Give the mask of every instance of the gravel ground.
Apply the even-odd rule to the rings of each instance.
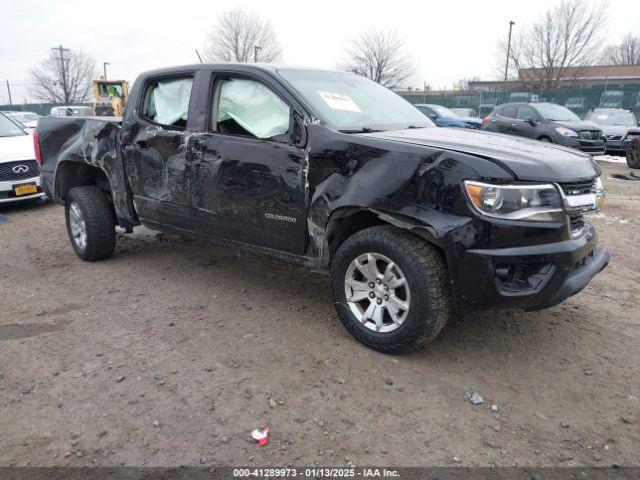
[[[602,242],[612,251],[613,263],[580,294],[549,310],[535,313],[509,312],[474,314],[449,324],[431,347],[396,358],[366,349],[350,337],[338,321],[330,299],[327,277],[300,268],[246,254],[165,237],[140,227],[131,235],[119,235],[117,254],[107,261],[90,264],[79,261],[67,241],[62,207],[52,204],[0,208],[0,466],[25,465],[49,466],[124,465],[132,466],[347,465],[431,466],[435,465],[578,466],[638,465],[640,438],[640,314],[638,256],[640,182],[610,179],[611,172],[628,170],[624,164],[601,162],[608,201],[602,212],[593,216]],[[273,436],[264,448],[249,441],[251,430],[269,424]],[[467,398],[476,391],[485,401],[475,406]]]

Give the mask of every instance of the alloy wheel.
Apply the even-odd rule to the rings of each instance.
[[[401,326],[409,313],[410,299],[410,291],[406,277],[399,267],[389,258],[379,253],[368,252],[360,255],[351,262],[345,274],[345,292],[348,306],[353,314],[362,325],[371,330],[382,333],[394,331]]]

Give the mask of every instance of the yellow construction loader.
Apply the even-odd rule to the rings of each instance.
[[[128,85],[126,80],[101,80],[93,80],[94,103],[93,110],[93,116],[122,116],[128,97]]]

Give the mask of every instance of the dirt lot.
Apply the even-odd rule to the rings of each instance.
[[[614,261],[586,290],[557,307],[538,313],[506,312],[476,315],[450,323],[432,347],[396,358],[370,351],[351,338],[339,323],[331,303],[327,277],[263,258],[159,236],[144,228],[120,239],[113,259],[88,265],[77,258],[66,239],[62,207],[52,204],[0,209],[0,465],[129,465],[133,466],[222,465],[386,465],[397,466],[456,465],[638,465],[640,438],[640,274],[638,269],[640,222],[640,183],[610,179],[611,172],[628,170],[624,164],[602,163],[608,203],[593,219]],[[262,449],[247,440],[252,429],[268,424],[273,432],[270,442]],[[485,403],[474,407],[465,397],[479,391]]]

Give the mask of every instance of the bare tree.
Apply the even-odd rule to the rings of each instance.
[[[469,84],[471,82],[476,82],[481,80],[479,76],[474,76],[470,78],[465,77],[461,78],[458,82],[455,82],[455,86],[457,87],[457,90],[465,91],[470,89]]]
[[[604,0],[597,3],[589,3],[584,0],[562,0],[558,5],[546,11],[539,21],[512,39],[510,55],[510,70],[509,75],[512,79],[518,71],[520,79],[524,80],[532,87],[543,91],[558,87],[560,83],[572,80],[579,76],[581,68],[593,64],[600,56],[607,15],[607,4]],[[502,75],[504,75],[504,63],[507,51],[507,43],[506,39],[499,41],[498,46],[502,54]],[[527,69],[524,76],[522,69]]]
[[[272,24],[255,13],[242,8],[238,7],[222,11],[208,36],[204,50],[205,59],[212,61],[235,62],[259,62],[270,63],[280,60],[282,56],[282,49]]]
[[[640,37],[634,37],[631,33],[627,33],[620,44],[616,45],[611,45],[605,48],[602,56],[601,63],[609,65],[640,65]]]
[[[366,77],[379,83],[389,88],[396,88],[411,78],[415,71],[413,61],[405,49],[404,41],[395,30],[380,30],[372,28],[362,32],[353,39],[347,49],[347,58],[340,67],[344,69]]]
[[[33,86],[30,90],[31,95],[44,102],[68,104],[85,102],[91,94],[93,79],[97,78],[94,58],[87,54],[80,51],[63,49],[54,49],[44,61],[37,67],[32,68],[29,73]]]

